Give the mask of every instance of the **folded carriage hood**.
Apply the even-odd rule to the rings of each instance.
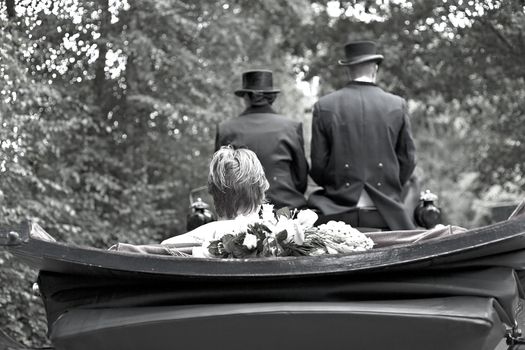
[[[437,239],[421,240],[415,243],[395,244],[396,238],[388,238],[389,246],[347,254],[298,257],[255,258],[249,259],[212,259],[168,256],[153,254],[140,254],[117,251],[111,251],[47,240],[35,239],[31,237],[31,230],[42,230],[37,224],[26,222],[17,227],[0,229],[0,245],[6,245],[14,255],[40,271],[81,274],[135,274],[199,277],[252,277],[299,276],[354,273],[361,272],[366,273],[384,270],[408,270],[442,266],[444,264],[470,264],[479,265],[483,259],[496,256],[500,254],[507,256],[503,264],[509,264],[519,270],[525,266],[521,251],[525,248],[525,214],[514,219],[441,237]],[[397,233],[399,242],[407,242],[405,231],[392,232],[394,237]]]

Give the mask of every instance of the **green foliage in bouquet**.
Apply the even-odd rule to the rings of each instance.
[[[264,241],[266,237],[266,234],[271,232],[269,228],[263,224],[259,223],[253,223],[255,224],[249,225],[247,231],[237,235],[229,234],[224,235],[221,239],[211,241],[208,247],[208,250],[213,256],[223,258],[248,258],[263,254],[265,248]],[[256,244],[252,247],[244,244],[247,235],[252,235],[256,237]]]
[[[311,243],[297,244],[293,241],[287,240],[288,236],[288,232],[283,230],[273,235],[270,229],[265,225],[261,223],[254,223],[249,225],[246,231],[239,234],[225,234],[220,239],[211,241],[207,247],[208,251],[213,257],[222,258],[242,258],[294,256],[303,256],[310,255],[311,250],[320,246]],[[256,238],[256,242],[248,245],[246,241],[247,236]]]

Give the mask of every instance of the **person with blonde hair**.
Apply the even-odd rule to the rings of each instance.
[[[244,229],[247,224],[257,219],[259,210],[265,199],[265,193],[269,187],[263,168],[255,153],[248,149],[242,148],[235,149],[231,146],[222,146],[213,156],[209,166],[208,189],[212,197],[219,220],[204,225],[182,235],[172,237],[163,241],[162,244],[200,243],[212,240],[225,233]]]

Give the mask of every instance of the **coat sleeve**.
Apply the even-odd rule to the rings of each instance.
[[[399,179],[401,184],[404,185],[410,177],[416,165],[415,144],[412,135],[410,122],[407,109],[406,101],[403,100],[403,124],[400,130],[396,147],[396,153],[400,167]]]
[[[293,153],[293,165],[294,184],[297,190],[303,193],[305,192],[307,187],[308,165],[305,154],[304,147],[303,127],[302,123],[298,123],[296,129],[297,141]]]
[[[321,111],[318,103],[315,103],[313,110],[311,142],[311,169],[310,174],[312,178],[318,185],[323,186],[325,185],[325,181],[324,176],[330,155],[330,149],[329,136],[321,118]]]

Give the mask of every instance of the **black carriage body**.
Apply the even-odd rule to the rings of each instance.
[[[31,224],[18,228],[19,240],[11,239],[11,252],[40,270],[38,282],[47,313],[50,338],[57,349],[210,349],[243,349],[248,347],[256,349],[384,349],[494,349],[514,325],[521,307],[521,277],[525,262],[525,221],[523,217],[446,237],[414,243],[394,245],[360,253],[330,256],[251,259],[238,260],[189,258],[107,251],[30,238]]]

